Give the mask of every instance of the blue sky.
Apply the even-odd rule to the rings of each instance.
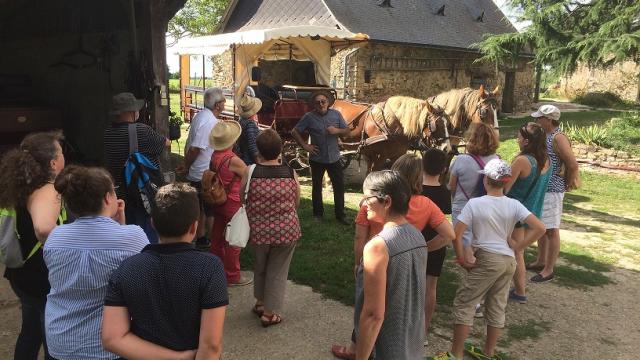
[[[527,24],[517,23],[515,22],[514,17],[511,11],[505,6],[506,0],[493,0],[507,16],[511,21],[514,26],[519,30],[523,28]],[[174,54],[172,49],[168,47],[167,52],[167,63],[171,72],[175,72],[179,71],[179,60],[178,55]],[[202,74],[201,65],[201,60],[192,60],[192,68],[196,68],[196,70],[192,69],[192,76],[196,78],[196,72],[199,78]],[[207,65],[206,68],[207,73],[206,76],[209,77],[211,76],[212,66]],[[168,44],[171,41],[167,40]]]

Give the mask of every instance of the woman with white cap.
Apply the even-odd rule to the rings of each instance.
[[[210,233],[211,241],[211,252],[223,260],[228,286],[240,286],[250,284],[253,279],[246,279],[241,277],[239,256],[241,248],[230,246],[224,237],[224,231],[228,223],[241,206],[240,199],[240,186],[243,175],[246,171],[246,165],[232,150],[235,143],[241,135],[241,125],[235,121],[221,121],[214,126],[209,137],[210,144],[214,150],[211,162],[210,168],[216,171],[227,194],[227,200],[224,204],[213,207],[214,222]]]
[[[259,133],[259,130],[255,116],[262,107],[262,103],[260,99],[250,96],[244,95],[238,105],[239,123],[241,126],[241,135],[236,145],[235,152],[245,163],[247,165],[251,165],[257,163],[258,149],[256,143],[256,139]]]

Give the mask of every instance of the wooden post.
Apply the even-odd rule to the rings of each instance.
[[[541,64],[537,63],[535,69],[535,85],[533,102],[535,103],[539,102],[540,92],[541,76],[542,72],[542,68]]]
[[[190,85],[190,55],[180,55],[180,97],[181,111],[183,111],[183,116],[187,116],[184,112],[186,104],[186,87]]]

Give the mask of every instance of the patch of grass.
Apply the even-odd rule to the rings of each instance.
[[[609,108],[624,104],[624,102],[618,95],[608,91],[603,92],[590,92],[576,96],[573,100],[573,102],[584,105],[595,107],[602,107]]]
[[[555,265],[554,272],[556,276],[554,280],[557,284],[571,288],[578,288],[583,289],[586,287],[594,287],[601,286],[613,283],[613,281],[608,277],[599,272],[584,270],[562,265]]]
[[[537,321],[533,319],[529,319],[523,322],[512,324],[507,325],[506,335],[501,342],[516,341],[521,341],[529,339],[534,340],[539,339],[542,334],[547,331],[551,330],[551,322],[543,321]]]
[[[585,269],[601,273],[612,271],[612,265],[608,263],[599,260],[589,251],[584,248],[572,243],[561,243],[561,249],[560,256],[572,264],[583,267]],[[610,258],[608,262],[611,262]]]

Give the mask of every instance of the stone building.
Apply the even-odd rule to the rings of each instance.
[[[502,112],[526,111],[532,102],[534,83],[534,70],[530,57],[523,57],[510,67],[497,67],[493,64],[474,62],[480,56],[474,46],[487,34],[499,34],[517,31],[492,0],[348,0],[232,0],[219,28],[219,34],[213,37],[217,41],[232,34],[249,34],[254,31],[310,26],[341,30],[353,34],[363,35],[367,40],[359,41],[349,38],[330,42],[330,74],[324,84],[314,75],[313,61],[302,61],[291,55],[299,49],[285,40],[277,42],[270,57],[258,57],[253,66],[260,67],[260,82],[271,87],[287,84],[296,85],[326,85],[336,88],[339,96],[363,102],[376,102],[393,95],[402,95],[425,98],[453,88],[474,87],[484,84],[489,88],[502,87]],[[217,85],[231,87],[233,83],[231,50],[214,56],[214,80]],[[322,40],[308,32],[306,36],[314,40]]]
[[[622,99],[628,101],[640,101],[640,63],[632,61],[621,62],[606,69],[600,69],[590,68],[584,65],[579,66],[578,69],[569,76],[561,79],[560,83],[557,90],[560,94],[565,96],[570,99],[589,92],[610,92],[616,94]]]

